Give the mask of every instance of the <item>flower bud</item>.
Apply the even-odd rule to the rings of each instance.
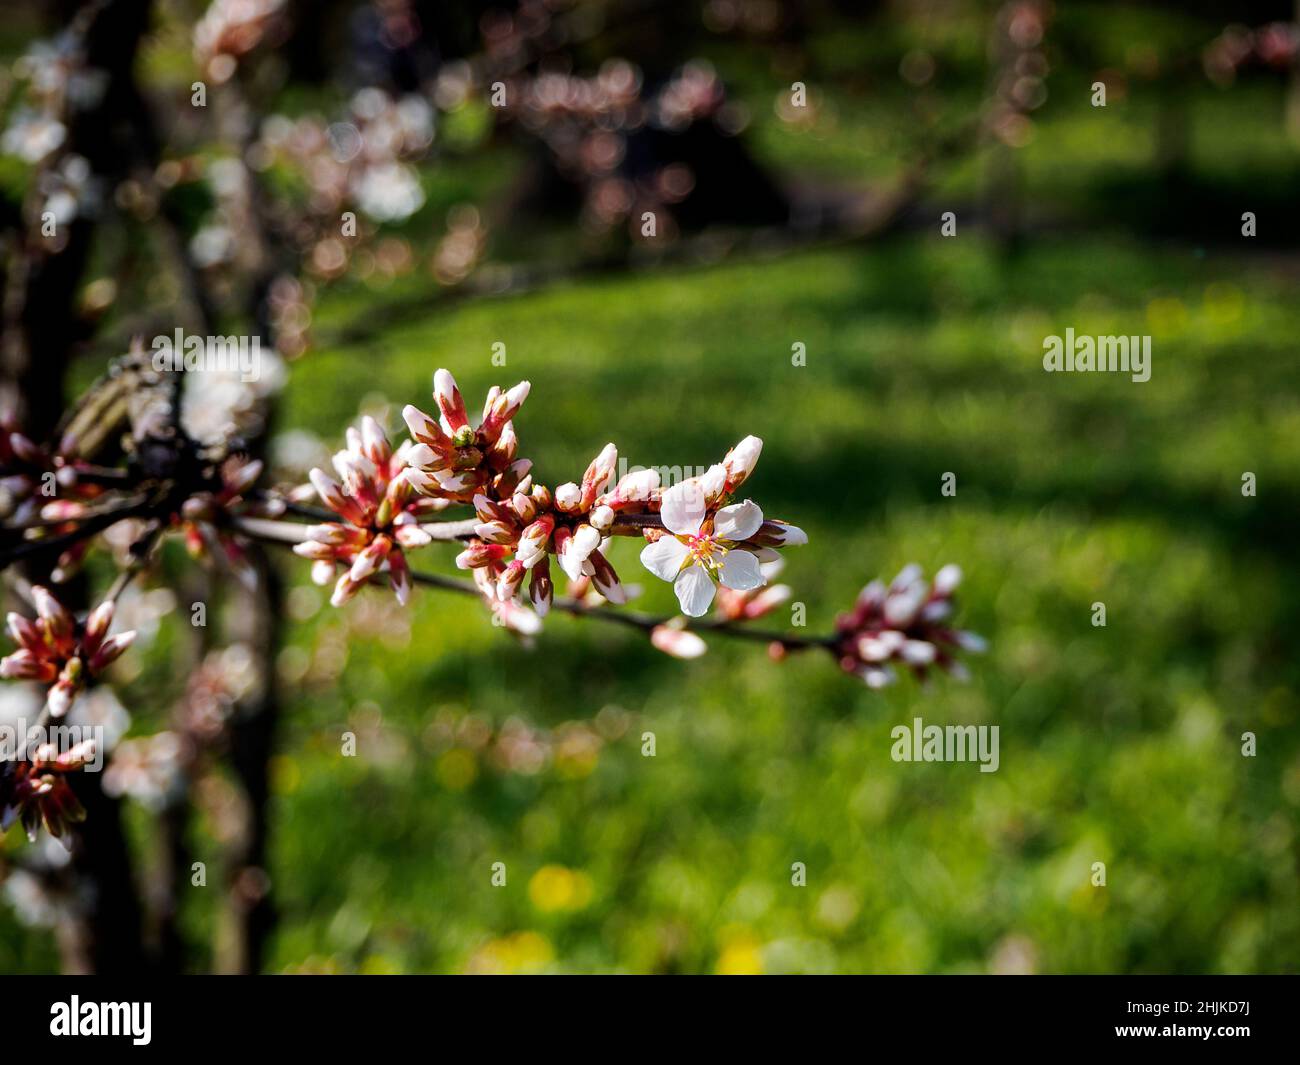
[[[489,449],[488,456],[494,468],[504,468],[514,461],[517,453],[518,441],[512,422],[506,422],[499,436]]]
[[[587,559],[592,568],[592,582],[596,589],[606,600],[615,605],[620,605],[627,602],[627,594],[616,572],[600,550],[594,550]]]
[[[589,509],[597,497],[606,491],[614,473],[618,458],[617,447],[612,443],[608,443],[591,463],[584,474],[581,486],[581,505],[584,510]]]
[[[510,507],[519,521],[526,526],[532,522],[538,515],[538,508],[532,497],[522,493],[517,492],[511,498]]]
[[[732,492],[744,482],[752,472],[760,456],[763,444],[760,438],[751,435],[746,437],[725,455],[723,462],[727,477],[726,492]]]
[[[74,618],[45,587],[37,585],[31,588],[34,604],[38,614],[43,622],[51,644],[55,647],[70,643],[74,628]]]
[[[456,566],[461,569],[477,569],[502,559],[506,553],[507,549],[504,545],[472,542],[455,559]]]
[[[411,587],[410,572],[404,554],[399,550],[393,550],[388,557],[390,576],[389,584],[400,606],[404,606],[408,603]]]
[[[368,579],[379,567],[387,557],[392,547],[392,541],[388,536],[379,535],[357,555],[351,567],[349,574],[352,581],[360,583]]]
[[[453,376],[445,369],[439,369],[434,376],[434,397],[442,414],[453,434],[468,426],[468,420],[464,402]]]
[[[398,544],[405,549],[413,549],[425,546],[432,542],[432,535],[415,522],[409,522],[395,525],[393,535]]]
[[[526,567],[531,568],[546,556],[547,543],[554,528],[554,519],[548,515],[543,515],[524,529],[516,549],[516,556]]]
[[[707,644],[695,633],[673,626],[669,623],[656,626],[651,633],[650,639],[653,646],[664,653],[680,659],[687,660],[699,657],[707,651]]]
[[[134,630],[107,637],[90,659],[87,667],[91,674],[97,674],[123,654],[135,640],[137,634]],[[75,658],[69,660],[69,667],[75,662],[79,664],[80,660]],[[80,681],[79,675],[76,679]]]
[[[622,477],[613,492],[597,498],[597,502],[607,505],[616,510],[624,508],[631,504],[638,504],[648,502],[660,486],[660,476],[658,470],[652,468],[632,471]]]
[[[495,479],[494,486],[498,498],[508,498],[517,490],[521,490],[532,466],[531,460],[526,459],[520,459],[513,462]]]
[[[553,585],[549,570],[549,561],[544,555],[539,563],[532,568],[529,589],[529,598],[538,617],[544,617],[548,612],[553,602]]]
[[[403,408],[402,416],[413,439],[437,451],[445,452],[451,446],[451,442],[436,420],[413,405],[408,404]]]
[[[382,429],[374,418],[368,415],[362,418],[361,439],[361,453],[377,466],[385,465],[391,457],[392,453],[391,445]]]
[[[582,498],[582,492],[578,485],[572,482],[567,482],[558,486],[555,491],[555,507],[565,513],[576,513],[580,507]]]
[[[523,563],[516,559],[508,564],[498,579],[497,586],[497,598],[502,601],[509,601],[515,598],[528,571]]]
[[[488,543],[509,545],[515,542],[517,528],[512,524],[496,520],[475,525],[475,534]]]

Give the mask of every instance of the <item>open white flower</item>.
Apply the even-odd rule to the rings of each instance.
[[[764,520],[760,508],[750,500],[725,507],[709,517],[706,503],[707,493],[698,483],[684,482],[665,490],[661,502],[661,519],[669,533],[643,549],[640,558],[648,570],[662,579],[672,582],[684,614],[697,618],[707,611],[715,595],[715,578],[727,587],[739,591],[749,591],[766,583],[756,554],[737,545],[755,534]]]

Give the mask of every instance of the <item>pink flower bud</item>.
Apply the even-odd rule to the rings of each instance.
[[[313,540],[307,540],[294,545],[292,549],[294,553],[303,558],[314,560],[332,560],[337,556],[336,546]]]
[[[240,496],[253,486],[262,473],[263,463],[259,460],[253,460],[234,465],[228,472],[224,470],[226,491],[232,496]]]
[[[459,569],[477,569],[501,560],[507,552],[506,546],[498,544],[491,544],[474,542],[470,544],[456,557],[455,564]]]
[[[581,509],[589,509],[598,496],[606,491],[614,474],[618,457],[617,448],[613,443],[609,443],[589,466],[583,476],[581,487]]]
[[[64,716],[70,708],[78,690],[67,682],[59,681],[47,692],[46,706],[51,717],[60,718]]]
[[[435,373],[434,384],[435,388],[434,397],[444,418],[452,433],[468,425],[468,420],[464,402],[453,376],[445,369],[440,369]]]
[[[362,530],[335,523],[326,523],[306,526],[303,531],[305,539],[317,541],[323,544],[340,545],[358,541],[364,537]]]
[[[380,535],[358,554],[353,563],[349,573],[351,580],[358,583],[364,582],[378,569],[386,559],[393,546],[392,540],[388,536]]]
[[[11,611],[7,616],[7,629],[12,639],[27,651],[39,654],[45,650],[44,641],[41,632],[33,621]]]
[[[82,640],[82,650],[86,653],[93,654],[100,644],[110,627],[114,614],[114,603],[110,600],[105,600],[91,612],[87,619]]]
[[[744,606],[744,617],[751,620],[764,616],[789,600],[792,594],[792,589],[787,585],[779,584],[765,587],[752,594],[752,598]]]
[[[31,590],[34,603],[38,614],[45,624],[45,629],[55,647],[70,642],[74,627],[74,618],[47,589],[41,586],[33,586]]]
[[[511,421],[507,421],[503,427],[499,436],[491,446],[488,453],[490,461],[495,468],[503,468],[513,462],[517,454],[518,438]]]
[[[52,661],[45,659],[26,649],[15,652],[0,660],[0,677],[7,679],[37,680],[47,682],[52,681],[58,676],[58,669]]]
[[[529,598],[538,617],[544,617],[548,612],[553,602],[553,585],[549,570],[549,561],[544,555],[539,563],[532,568],[529,589]]]
[[[555,491],[555,506],[564,513],[574,513],[581,507],[582,491],[576,483],[567,482],[558,486]]]
[[[597,591],[612,604],[621,605],[627,602],[627,594],[615,570],[599,550],[595,550],[587,557],[592,569],[592,582]]]
[[[88,663],[88,669],[93,675],[100,672],[124,653],[134,641],[137,635],[135,631],[129,631],[107,637],[91,657]]]
[[[962,571],[960,567],[954,564],[947,564],[936,573],[933,583],[933,590],[936,595],[944,597],[951,596],[962,580]]]
[[[437,452],[446,453],[451,447],[451,440],[442,430],[438,422],[415,406],[407,404],[403,409],[402,416],[413,439]],[[424,465],[424,462],[413,462],[412,465]]]
[[[344,573],[338,580],[330,600],[332,607],[340,607],[353,598],[362,586],[360,583],[353,581],[348,573]]]
[[[309,473],[309,477],[323,503],[351,523],[357,525],[365,525],[365,517],[360,507],[344,493],[341,486],[321,470],[314,468]]]
[[[518,521],[526,526],[536,519],[538,512],[538,508],[531,496],[517,492],[511,497],[510,507]]]
[[[652,631],[650,638],[653,646],[664,653],[677,658],[687,660],[699,657],[707,651],[707,645],[697,634],[666,624],[656,626]]]
[[[659,472],[654,469],[644,469],[631,472],[620,479],[613,492],[598,498],[597,502],[608,506],[615,510],[623,509],[632,504],[641,504],[650,501],[660,486]]]
[[[495,479],[494,486],[498,498],[507,498],[517,491],[524,491],[524,485],[532,466],[531,460],[520,459],[513,462]]]
[[[496,592],[499,600],[506,601],[513,600],[517,594],[527,572],[525,565],[516,559],[507,565],[498,580]]]
[[[531,387],[529,382],[523,381],[504,393],[490,394],[480,431],[488,441],[495,441],[500,435],[505,425],[514,417],[527,397]]]
[[[546,556],[547,545],[554,527],[554,519],[548,515],[544,515],[524,529],[516,549],[516,556],[527,568],[531,568]]]
[[[429,445],[422,443],[417,443],[404,450],[403,457],[409,466],[421,469],[432,469],[438,464],[438,454]]]
[[[393,591],[400,606],[405,606],[408,602],[411,588],[410,571],[402,551],[394,549],[389,555],[388,560],[390,572],[390,586]]]
[[[362,418],[361,429],[361,451],[369,460],[377,466],[382,466],[388,462],[392,454],[391,446],[383,430],[374,418],[368,415]]]
[[[563,547],[559,546],[560,542],[558,530],[556,536],[558,560],[561,567],[570,579],[576,581],[584,574],[583,564],[600,543],[600,533],[585,523],[578,526],[571,537],[566,538]]]
[[[414,549],[425,546],[432,542],[432,537],[430,533],[422,528],[415,522],[409,522],[395,525],[393,535],[398,544],[405,549]]]
[[[495,521],[509,524],[513,522],[514,515],[510,508],[499,502],[492,500],[484,494],[480,493],[474,496],[472,503],[479,518],[483,522],[491,522]]]
[[[501,521],[481,522],[475,526],[475,534],[488,543],[509,545],[515,542],[517,530],[515,526]]]
[[[727,476],[726,492],[732,492],[746,480],[754,469],[762,450],[762,440],[755,436],[749,435],[729,451],[723,461]]]

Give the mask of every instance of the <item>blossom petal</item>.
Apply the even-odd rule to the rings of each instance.
[[[675,534],[690,536],[698,534],[706,511],[706,502],[704,493],[698,484],[686,481],[672,486],[663,493],[661,499],[661,518],[666,528]]]
[[[681,659],[692,659],[703,655],[707,649],[705,642],[695,633],[675,628],[670,625],[657,625],[651,632],[650,640],[653,646],[666,654]]]
[[[739,591],[747,591],[761,587],[765,582],[757,557],[748,551],[733,549],[727,553],[722,563],[720,577],[721,582],[729,588]]]
[[[650,572],[666,581],[673,581],[681,569],[683,563],[689,554],[688,548],[673,536],[664,536],[654,543],[646,545],[640,556],[641,562]]]
[[[750,499],[743,502],[725,507],[718,511],[714,523],[714,533],[720,539],[734,541],[743,541],[756,533],[763,522],[763,516],[760,507]]]
[[[698,562],[679,573],[673,585],[683,613],[692,617],[698,617],[705,614],[712,602],[715,594],[715,586],[706,568]]]

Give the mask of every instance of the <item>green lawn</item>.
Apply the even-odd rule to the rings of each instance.
[[[966,567],[964,619],[993,642],[967,686],[944,680],[871,694],[820,658],[771,664],[759,649],[713,640],[710,655],[691,664],[667,660],[630,634],[555,617],[530,653],[490,626],[477,604],[422,590],[409,623],[383,598],[314,614],[296,628],[286,663],[297,692],[278,770],[276,881],[285,918],[271,964],[379,970],[545,967],[566,970],[982,970],[1028,950],[1043,971],[1229,971],[1293,969],[1300,942],[1295,830],[1300,778],[1291,640],[1297,618],[1292,543],[1300,496],[1300,373],[1293,347],[1300,317],[1284,278],[1225,255],[1155,254],[1111,241],[1041,245],[1012,263],[970,237],[886,245],[663,276],[609,280],[398,319],[373,343],[321,352],[295,366],[283,421],[334,437],[360,401],[424,399],[433,368],[450,366],[468,395],[527,376],[534,390],[517,429],[544,482],[572,478],[609,438],[636,463],[707,464],[747,432],[767,441],[751,491],[767,508],[806,527],[813,544],[790,555],[786,576],[821,629],[868,578],[912,561]],[[1041,338],[1071,325],[1079,332],[1151,332],[1155,349],[1151,382],[1042,373]],[[891,762],[889,729],[916,717],[1001,725],[1001,770]],[[670,607],[670,590],[643,574],[648,606]],[[361,736],[356,760],[338,756],[345,728]],[[1257,473],[1259,496],[1241,497],[1241,472]],[[489,365],[495,340],[507,344],[508,370]],[[1240,734],[1257,733],[1259,756],[1242,758]],[[639,581],[632,544],[614,562]],[[957,497],[940,497],[943,472],[957,473]],[[790,366],[793,341],[807,344],[808,366]],[[1107,887],[1090,885],[1092,862],[1106,862]],[[794,861],[807,865],[807,888],[790,885]],[[1107,604],[1108,627],[1091,626],[1095,601]],[[506,887],[489,883],[496,861],[507,865]],[[640,754],[645,731],[656,733],[656,757]]]

